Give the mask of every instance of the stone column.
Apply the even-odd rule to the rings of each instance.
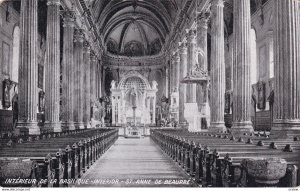
[[[166,87],[165,92],[165,96],[168,97],[169,97],[169,91],[170,87],[168,86],[170,86],[169,81],[169,70],[168,72],[169,68],[168,70],[168,64],[166,64],[165,69],[165,85]]]
[[[211,69],[210,73],[211,79],[211,105],[210,103],[211,109],[211,123],[209,127],[211,131],[225,131],[226,129],[224,121],[225,89],[225,67],[224,44],[224,19],[223,15],[224,1],[222,0],[212,0],[212,16],[211,20],[212,24],[211,35]]]
[[[47,13],[47,29],[46,44],[47,48],[46,49],[47,59],[45,65],[45,122],[44,127],[41,131],[56,132],[61,132],[61,125],[59,120],[60,92],[60,0],[48,0],[47,4],[48,8]]]
[[[180,56],[178,51],[177,50],[174,56],[174,86],[175,92],[178,92],[179,88],[179,84],[180,70]]]
[[[208,23],[210,15],[210,13],[206,12],[205,13],[199,14],[197,17],[197,37],[198,57],[198,61],[200,69],[208,74],[208,63],[207,42],[207,37]],[[208,127],[210,124],[210,107],[208,97],[208,87],[209,83],[208,79],[205,83],[201,84],[197,84],[197,101],[200,107],[199,109],[202,115],[206,116],[206,122]]]
[[[251,119],[251,96],[250,73],[250,37],[251,20],[250,9],[250,0],[233,0],[234,20],[234,32],[233,65],[233,125],[231,129],[233,134],[240,134],[252,132],[253,130]]]
[[[274,32],[274,47],[275,85],[274,89],[275,95],[273,121],[273,125],[271,131],[271,136],[276,137],[284,137],[290,134],[300,134],[300,88],[299,84],[300,80],[300,23],[299,13],[300,14],[299,2],[295,0],[281,0],[274,2],[275,8],[275,12],[274,17],[275,21]]]
[[[197,41],[196,36],[196,30],[194,29],[190,29],[188,34],[187,43],[187,75],[190,75],[195,68],[196,63],[195,62]],[[196,84],[187,84],[186,104],[187,103],[196,103]]]
[[[116,114],[114,113],[116,112],[115,108],[115,104],[116,100],[115,102],[115,96],[112,96],[112,125],[116,125],[116,121],[115,118]]]
[[[152,123],[155,124],[156,122],[156,118],[155,120],[156,116],[156,96],[154,96],[153,99],[153,108],[152,119]]]
[[[98,62],[95,63],[96,71],[96,85],[95,89],[96,93],[95,91],[96,98],[97,100],[100,96],[99,95],[99,89],[100,81],[100,77],[99,77],[101,73],[100,74],[99,66]]]
[[[169,70],[169,74],[170,80],[169,79],[170,83],[170,90],[169,95],[172,95],[173,90],[174,86],[173,79],[174,75],[173,71],[174,65],[174,61],[173,56],[170,60]]]
[[[198,60],[199,66],[201,70],[207,72],[208,70],[208,63],[207,44],[207,33],[209,17],[210,16],[209,13],[202,13],[197,16],[197,38],[198,56]],[[201,87],[200,83],[198,86],[197,97],[199,97],[199,103],[204,104],[208,104],[207,93],[207,84],[205,84]]]
[[[91,101],[91,105],[95,105],[94,104],[96,100],[96,76],[97,74],[95,73],[98,73],[97,68],[97,58],[94,52],[92,50],[91,52],[91,56],[90,61],[91,59],[90,76],[90,87]]]
[[[118,108],[116,109],[118,109],[117,114],[118,112],[118,125],[122,124],[121,123],[121,119],[122,115],[121,108],[122,108],[120,96],[118,96],[117,104],[118,102],[117,106],[118,104]]]
[[[63,23],[64,30],[64,34],[68,35],[64,35],[63,44],[63,53],[62,76],[62,126],[63,130],[75,130],[74,122],[73,118],[73,114],[74,104],[73,106],[74,96],[73,92],[74,86],[74,75],[75,71],[74,56],[74,45],[73,41],[74,37],[74,32],[75,12],[73,11],[65,11],[63,15],[64,17],[64,25]]]
[[[100,60],[98,64],[99,70],[99,83],[98,81],[99,85],[98,87],[99,93],[98,91],[98,96],[101,97],[103,96],[102,91],[102,87],[103,83],[102,85],[103,81],[104,73],[104,69],[102,67],[102,61]]]
[[[147,109],[147,123],[151,124],[150,117],[151,119],[150,114],[150,97],[147,97],[146,101]]]
[[[91,65],[90,60],[90,46],[88,42],[86,40],[84,43],[83,62],[83,84],[82,89],[81,89],[84,95],[83,111],[83,120],[85,128],[91,128],[90,121],[91,100],[90,87],[90,69]]]
[[[82,29],[76,29],[74,35],[75,39],[74,52],[74,63],[75,67],[74,78],[74,106],[73,111],[75,126],[76,129],[84,129],[83,118],[83,112],[84,96],[82,88],[83,86],[83,71],[84,73],[83,64],[84,64],[83,59],[83,50],[84,34]]]
[[[38,1],[34,0],[21,0],[20,25],[20,55],[19,78],[18,101],[19,101],[18,108],[18,117],[17,128],[20,132],[28,134],[40,134],[40,130],[38,126],[37,119],[37,63],[37,51],[38,23],[37,17],[38,5]]]
[[[202,13],[197,16],[197,46],[199,50],[198,51],[198,60],[200,68],[204,71],[206,71],[208,70],[208,66],[207,43],[207,37],[208,23],[210,15],[209,13]]]
[[[180,69],[179,80],[182,81],[185,76],[187,72],[187,51],[186,40],[184,39],[179,47],[180,65]],[[186,100],[186,84],[181,83],[179,86],[179,124],[180,122],[181,126],[185,126],[186,122],[184,115],[184,104]]]

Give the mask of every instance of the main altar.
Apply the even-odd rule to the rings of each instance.
[[[112,115],[112,126],[120,126],[125,128],[125,136],[130,135],[137,135],[142,134],[144,126],[155,125],[156,108],[156,104],[157,82],[153,80],[150,85],[148,79],[136,71],[130,71],[125,75],[123,77],[118,84],[115,80],[111,82],[111,93]]]

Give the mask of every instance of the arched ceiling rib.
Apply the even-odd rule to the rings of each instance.
[[[100,33],[103,35],[105,45],[111,38],[114,42],[118,42],[117,46],[120,51],[126,46],[122,43],[126,42],[127,34],[128,29],[134,22],[143,42],[134,42],[133,45],[125,47],[131,47],[141,43],[145,48],[145,52],[157,52],[157,49],[162,46],[165,41],[166,36],[170,33],[173,22],[175,21],[181,5],[178,6],[178,0],[90,0],[89,4],[91,8]],[[115,34],[121,35],[117,38]],[[114,33],[114,37],[110,36]]]

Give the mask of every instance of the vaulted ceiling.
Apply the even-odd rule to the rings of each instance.
[[[107,47],[107,50],[112,53],[121,55],[134,56],[153,55],[159,53],[165,41],[166,36],[168,35],[179,11],[185,0],[89,0],[88,2],[93,14],[100,32],[104,37],[104,41]]]
[[[119,55],[134,56],[154,55],[160,53],[161,49],[165,42],[167,37],[175,23],[174,23],[187,0],[86,0],[95,19],[96,24],[104,38],[104,42],[108,52]],[[233,0],[225,0],[224,16],[225,28],[225,33],[227,36],[231,34],[233,29]],[[251,0],[251,9],[252,13],[260,6],[268,0]]]

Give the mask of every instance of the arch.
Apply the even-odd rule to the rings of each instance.
[[[257,81],[257,55],[256,38],[256,32],[254,28],[251,28],[250,33],[250,48],[251,46],[250,55],[250,73],[250,82],[251,84],[255,84]]]
[[[11,76],[11,80],[18,83],[19,64],[20,52],[20,28],[17,24],[14,28],[13,33],[13,50],[12,55],[13,53],[12,59]]]
[[[113,1],[111,1],[109,5],[107,5],[101,13],[96,20],[100,27],[100,31],[103,31],[103,29],[109,21],[118,11],[122,9],[127,7],[132,6],[132,2],[128,1],[124,1],[116,3]],[[164,6],[157,6],[156,4],[144,1],[142,2],[139,1],[138,4],[139,7],[142,7],[149,10],[150,11],[155,15],[155,17],[159,18],[165,27],[168,29],[170,28],[172,21],[172,20],[168,14],[167,13],[166,15],[167,11]],[[102,18],[104,19],[99,19]]]
[[[134,21],[143,23],[150,27],[155,31],[157,32],[160,37],[161,41],[163,42],[165,37],[168,32],[162,25],[160,21],[151,17],[150,15],[141,13],[136,13],[136,16],[138,17],[133,17],[131,13],[126,13],[121,16],[113,19],[109,21],[103,30],[102,30],[104,34],[104,41],[106,41],[111,33],[113,31],[118,27],[123,24],[125,23],[125,25],[129,23],[131,24]]]
[[[124,34],[121,34],[120,44],[121,48],[120,47],[120,52],[124,52],[125,44],[125,39],[131,26],[135,25],[138,29],[138,30],[143,42],[142,41],[144,48],[144,56],[146,53],[145,51],[149,49],[149,43],[144,30],[140,24],[134,20],[128,25],[127,25],[123,27],[128,27],[124,30]]]
[[[146,90],[147,89],[150,89],[151,87],[148,80],[142,75],[139,72],[135,71],[131,71],[127,73],[120,81],[120,83],[119,83],[117,88],[119,89],[123,89],[121,88],[124,87],[126,82],[128,78],[135,77],[137,77],[141,79],[145,85]]]

